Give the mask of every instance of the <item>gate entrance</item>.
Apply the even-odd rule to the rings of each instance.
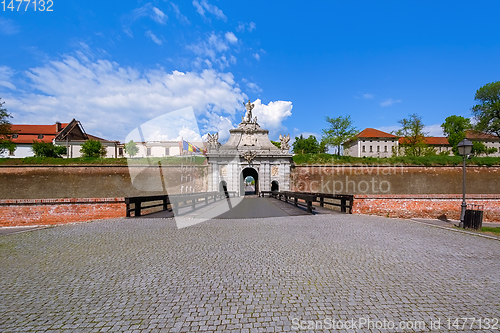
[[[243,195],[254,195],[259,193],[259,188],[258,186],[259,182],[258,177],[258,173],[254,168],[248,167],[242,170],[241,184],[240,189],[240,194]]]

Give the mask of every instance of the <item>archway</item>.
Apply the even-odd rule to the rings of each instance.
[[[224,181],[220,181],[219,186],[219,192],[223,193],[227,192],[227,182],[223,180]]]
[[[242,176],[240,179],[240,191],[241,195],[248,195],[257,194],[259,193],[258,180],[258,172],[254,169],[250,167],[249,167],[242,169]],[[245,185],[246,181],[247,182],[254,185],[246,187]]]
[[[279,185],[278,181],[275,180],[271,182],[271,191],[279,191]]]

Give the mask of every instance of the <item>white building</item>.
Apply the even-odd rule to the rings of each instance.
[[[83,127],[79,121],[74,119],[68,123],[61,123],[57,122],[53,125],[18,125],[14,124],[10,127],[14,133],[11,140],[16,144],[16,150],[11,153],[7,152],[5,157],[20,158],[35,156],[31,148],[34,141],[40,142],[51,143],[61,146],[67,146],[67,155],[62,157],[70,158],[74,158],[83,156],[80,152],[81,146],[89,139],[100,141],[102,145],[106,148],[107,153],[105,157],[114,158],[123,156],[123,148],[118,141],[110,141],[85,133]]]
[[[393,147],[397,147],[399,145],[398,138],[394,135],[378,130],[371,128],[366,128],[351,139],[343,143],[344,149],[344,155],[356,157],[391,157],[392,155]]]

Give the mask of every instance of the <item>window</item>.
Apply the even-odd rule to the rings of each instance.
[[[380,152],[380,146],[377,146],[377,152]]]
[[[370,153],[373,152],[372,146],[370,146]]]
[[[166,147],[165,150],[165,156],[169,156],[170,155],[169,151],[169,147]]]
[[[18,134],[13,134],[12,137],[13,139],[17,139],[18,138]]]
[[[119,152],[119,156],[123,156],[123,148],[119,148],[118,150]]]
[[[147,156],[151,156],[151,148],[148,147],[147,150]]]
[[[44,135],[43,134],[39,134],[38,137],[38,139],[43,139],[44,137]]]
[[[387,146],[384,146],[384,151],[387,152],[388,150],[387,151]]]
[[[362,149],[363,154],[365,152],[366,152],[365,146],[363,144]]]

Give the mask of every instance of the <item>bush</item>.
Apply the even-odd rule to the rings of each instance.
[[[105,157],[107,153],[106,149],[99,140],[92,140],[90,139],[85,142],[82,146],[80,150],[81,154],[82,153],[83,157]]]
[[[64,146],[55,146],[51,141],[50,143],[40,142],[34,141],[32,146],[31,148],[36,157],[44,157],[59,158],[63,157],[60,155],[66,155],[67,153],[67,148]]]

